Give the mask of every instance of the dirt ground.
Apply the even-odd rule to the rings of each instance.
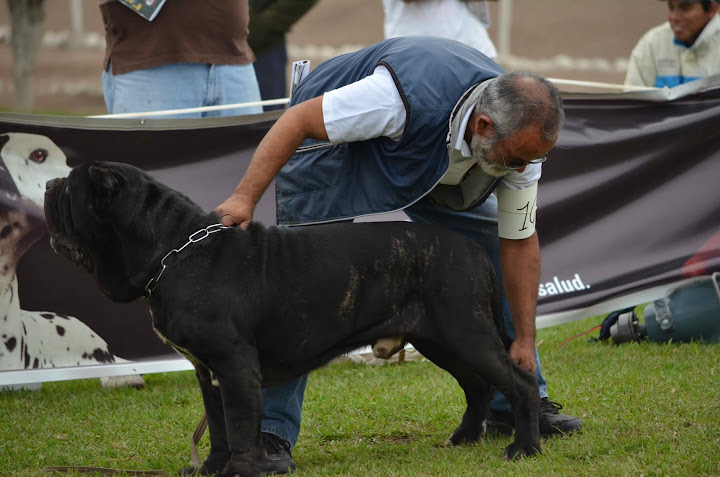
[[[509,53],[498,60],[507,70],[524,69],[553,78],[619,83],[623,81],[627,57],[640,36],[651,27],[665,21],[667,7],[655,0],[512,0],[512,30]],[[51,0],[46,3],[45,44],[39,53],[34,76],[35,103],[33,111],[45,113],[101,114],[106,112],[102,96],[100,73],[104,45],[102,21],[95,1],[83,1],[84,16],[85,46],[71,48],[66,46],[70,28],[69,0]],[[381,0],[322,0],[297,24],[288,37],[290,59],[311,59],[315,65],[331,56],[382,40],[383,14]],[[0,4],[0,111],[12,111],[12,54],[10,46],[10,20],[6,2]],[[499,9],[496,2],[490,2],[493,22],[489,33],[498,44]]]

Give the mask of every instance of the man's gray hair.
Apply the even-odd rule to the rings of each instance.
[[[555,85],[543,77],[527,72],[510,72],[493,79],[482,94],[475,107],[475,113],[488,115],[493,121],[497,134],[496,140],[506,139],[524,127],[533,124],[538,126],[544,139],[550,141],[555,141],[562,127],[565,115],[561,96]],[[534,86],[523,79],[531,79],[535,81]]]

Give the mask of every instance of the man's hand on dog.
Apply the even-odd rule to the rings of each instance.
[[[252,221],[255,204],[253,201],[246,198],[238,194],[233,194],[214,210],[221,216],[221,222],[223,226],[238,226],[243,229],[247,229]]]
[[[512,343],[509,350],[509,353],[512,359],[520,366],[529,372],[535,374],[537,366],[535,356],[535,344],[532,338],[517,337]]]

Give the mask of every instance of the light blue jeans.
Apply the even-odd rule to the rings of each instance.
[[[481,245],[488,253],[501,281],[499,246],[497,227],[497,200],[492,194],[481,206],[471,211],[453,212],[437,206],[428,199],[423,199],[404,210],[413,222],[436,224],[466,235]],[[294,447],[300,431],[302,406],[307,375],[280,386],[264,389],[262,393],[263,403],[263,417],[261,427],[262,432],[268,432],[279,436],[286,440]],[[508,302],[503,290],[502,297],[502,307],[506,329],[512,339],[515,335]],[[510,406],[501,393],[495,391],[490,408],[495,411],[510,411]],[[539,394],[541,398],[548,397],[546,379],[542,376],[539,356],[536,348],[537,377],[539,386]]]
[[[260,101],[260,93],[253,65],[220,65],[197,63],[174,63],[130,72],[117,75],[112,75],[112,67],[102,73],[102,83],[107,111],[112,114],[159,111]],[[253,106],[215,111],[188,113],[177,115],[155,116],[151,118],[167,118],[171,117],[192,118],[242,115],[262,113],[262,106]]]

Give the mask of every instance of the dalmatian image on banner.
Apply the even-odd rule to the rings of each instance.
[[[66,175],[70,172],[64,152],[49,138],[42,135],[12,132],[0,133],[0,370],[15,370],[114,363],[126,361],[113,355],[104,339],[77,318],[50,311],[31,311],[22,309],[18,287],[17,266],[24,253],[47,232],[42,213],[45,185],[48,180]]]

